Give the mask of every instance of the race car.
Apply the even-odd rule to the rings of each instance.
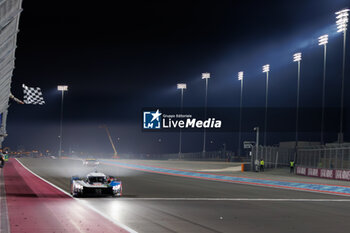
[[[83,165],[86,166],[97,166],[99,165],[99,161],[95,159],[87,159],[83,160]]]
[[[87,174],[85,178],[74,176],[71,178],[71,192],[72,196],[76,197],[91,196],[111,196],[118,197],[122,196],[122,182],[114,177],[110,176],[106,176],[105,174],[97,172]]]

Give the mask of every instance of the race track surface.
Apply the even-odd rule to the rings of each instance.
[[[8,228],[5,232],[20,233],[24,232],[28,233],[71,232],[81,233],[90,232],[103,232],[107,233],[114,232],[124,233],[129,232],[116,224],[87,207],[89,206],[83,205],[55,187],[49,184],[26,169],[16,160],[11,159],[7,162],[3,172],[7,203]]]
[[[123,198],[80,198],[79,201],[93,208],[107,217],[123,224],[138,232],[253,232],[347,232],[350,227],[350,199],[345,196],[290,190],[215,181],[197,179],[146,172],[104,164],[96,168],[101,172],[119,177],[123,183]],[[95,168],[84,168],[81,161],[52,159],[20,159],[22,163],[38,175],[69,192],[69,180],[71,175],[83,175]]]

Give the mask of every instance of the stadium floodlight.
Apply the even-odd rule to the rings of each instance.
[[[300,87],[300,64],[302,59],[302,55],[300,52],[293,54],[293,62],[297,62],[298,63],[297,84],[297,95],[296,112],[296,123],[295,140],[295,156],[294,161],[297,161],[297,154],[298,140],[298,136],[299,112],[299,105]]]
[[[242,114],[242,106],[243,90],[243,77],[244,73],[245,72],[242,71],[238,72],[238,80],[241,81],[241,85],[240,98],[240,111],[239,124],[238,147],[238,151],[237,155],[240,156],[241,154],[241,130]]]
[[[337,30],[338,28],[337,32],[341,32],[345,33],[347,29],[348,18],[349,14],[349,9],[344,9],[334,13],[336,14],[336,18]]]
[[[178,83],[177,85],[177,89],[181,90],[181,98],[180,107],[181,109],[180,110],[182,115],[183,103],[183,94],[185,89],[187,89],[187,87],[186,83]],[[179,138],[179,159],[181,159],[182,147],[182,131],[180,127]]]
[[[323,35],[318,38],[319,39],[318,42],[319,40],[319,45],[326,45],[328,42],[328,35],[326,34],[324,35]]]
[[[341,93],[340,122],[340,127],[338,137],[338,143],[342,143],[343,141],[343,125],[344,97],[344,92],[345,72],[345,66],[346,48],[345,50],[346,44],[346,35],[349,12],[349,9],[344,9],[335,13],[336,15],[337,32],[342,32],[343,34],[343,51],[342,72],[342,76]]]
[[[57,88],[58,91],[68,91],[68,86],[66,85],[58,85]]]
[[[262,67],[263,74],[264,73],[266,73],[266,82],[265,99],[265,107],[264,128],[264,146],[266,146],[266,140],[267,124],[267,115],[268,99],[268,92],[269,76],[270,66],[271,65],[267,64]]]
[[[202,73],[202,79],[205,79],[206,83],[205,96],[205,110],[204,119],[206,119],[207,115],[207,102],[208,86],[208,80],[210,77],[210,73]],[[205,156],[206,148],[206,130],[204,127],[203,136],[203,157]]]
[[[239,72],[238,73],[238,80],[243,80],[243,77],[244,73],[245,72],[241,71]]]
[[[302,54],[299,52],[300,53],[295,53],[293,56],[293,61],[295,62],[299,62],[303,59],[301,59]]]
[[[270,66],[271,65],[267,64],[263,66],[263,73],[266,73],[270,71]]]
[[[323,66],[323,78],[322,97],[322,105],[321,124],[321,131],[320,140],[322,146],[324,143],[324,132],[323,134],[324,128],[324,118],[325,98],[326,80],[326,56],[328,39],[328,35],[326,34],[324,35],[323,35],[318,38],[319,40],[319,45],[323,45],[324,50],[323,61],[324,59]]]
[[[202,73],[202,79],[209,79],[210,77],[210,73]]]
[[[58,85],[57,88],[58,91],[61,91],[62,95],[61,93],[61,103],[60,120],[60,127],[59,144],[59,154],[58,152],[59,157],[61,157],[62,147],[62,131],[63,115],[63,108],[64,96],[64,92],[69,90],[67,85]]]
[[[177,89],[187,89],[187,85],[184,83],[181,83],[177,84]]]

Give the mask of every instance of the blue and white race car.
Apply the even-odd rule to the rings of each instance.
[[[111,196],[118,197],[122,196],[122,182],[114,177],[110,176],[106,176],[105,174],[97,172],[93,172],[88,174],[85,178],[74,176],[71,179],[71,193],[74,197],[93,196]]]

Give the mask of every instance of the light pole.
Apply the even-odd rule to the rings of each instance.
[[[238,80],[241,81],[241,85],[240,98],[240,107],[239,124],[239,129],[238,146],[238,152],[237,156],[240,156],[241,150],[241,129],[242,113],[242,105],[243,89],[243,77],[244,73],[245,72],[241,71],[239,72],[238,73]]]
[[[266,140],[267,124],[267,114],[268,98],[268,85],[270,66],[271,65],[267,64],[263,66],[263,73],[266,73],[266,82],[265,99],[265,108],[264,125],[264,146],[266,146]]]
[[[202,73],[202,79],[205,79],[206,83],[205,96],[205,109],[204,120],[206,120],[207,116],[207,102],[208,86],[208,81],[210,77],[210,73]],[[204,127],[203,142],[203,157],[206,150],[206,130]]]
[[[344,92],[345,72],[345,63],[346,43],[346,35],[349,12],[349,9],[343,9],[343,10],[336,12],[336,17],[337,21],[336,22],[338,31],[336,32],[342,32],[343,34],[343,53],[342,72],[342,78],[341,93],[341,97],[340,122],[340,126],[338,138],[338,143],[343,143],[343,116],[344,96]]]
[[[62,131],[63,115],[63,108],[64,96],[64,92],[69,90],[67,85],[58,85],[57,88],[58,91],[61,91],[62,95],[61,96],[61,102],[60,119],[60,127],[59,144],[59,154],[58,152],[59,157],[61,157],[62,147]]]
[[[259,127],[255,127],[254,129],[256,132],[256,149],[257,147],[256,154],[256,159],[258,159],[258,155],[259,155],[258,151],[259,147]]]
[[[181,90],[181,97],[180,108],[181,108],[180,110],[182,115],[183,105],[183,94],[185,89],[187,89],[187,85],[184,83],[180,83],[178,84],[177,85],[177,89]],[[182,131],[180,127],[179,138],[179,159],[181,158],[182,148]]]
[[[326,57],[328,38],[328,34],[321,36],[317,39],[319,39],[319,45],[323,45],[324,49],[323,69],[323,78],[322,97],[322,109],[321,126],[321,130],[320,141],[322,146],[324,143],[324,119],[325,101],[325,94],[326,76]]]
[[[256,155],[255,156],[255,160],[253,158],[254,157],[252,154],[251,159],[251,164],[252,170],[251,168],[252,172],[254,169],[255,161],[256,160],[259,160],[259,127],[254,127],[254,131],[256,131],[256,140],[255,144],[256,152],[255,150]]]
[[[295,142],[295,157],[294,161],[296,161],[297,156],[298,138],[298,132],[299,114],[299,102],[300,84],[300,66],[301,58],[302,54],[299,52],[300,53],[295,53],[293,56],[293,62],[297,62],[298,66],[298,70],[297,85],[297,94],[296,111],[296,125]]]

